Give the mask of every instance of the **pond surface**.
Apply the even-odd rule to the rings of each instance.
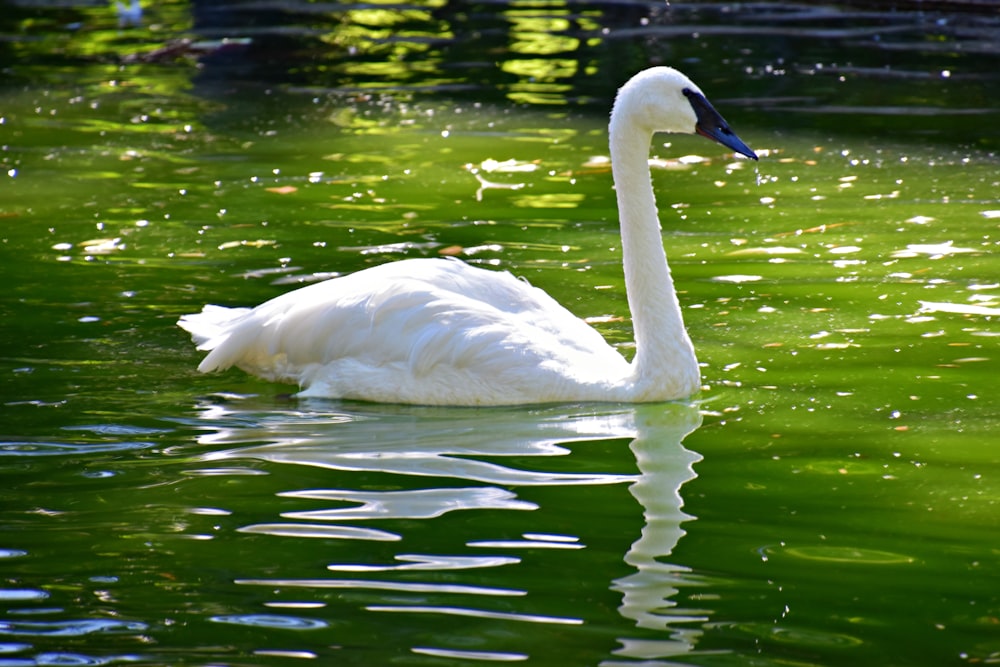
[[[732,15],[727,5],[519,7],[507,4],[400,8],[352,17],[285,12],[272,30],[205,26],[204,8],[167,2],[129,29],[105,7],[27,9],[7,21],[0,134],[3,297],[0,366],[0,664],[441,665],[508,663],[575,665],[979,664],[1000,661],[1000,408],[997,404],[1000,218],[996,57],[990,16],[839,14]],[[606,143],[606,119],[614,89],[632,72],[664,59],[686,70],[762,159],[754,165],[696,137],[659,136],[651,152],[665,240],[688,327],[703,366],[703,392],[688,403],[652,405],[583,404],[481,409],[430,408],[295,399],[293,387],[265,383],[235,371],[205,377],[194,370],[201,356],[175,321],[205,304],[252,305],[309,282],[406,257],[449,255],[525,277],[591,322],[628,357],[632,352]],[[268,39],[291,34],[300,50],[266,58]],[[352,48],[318,57],[317,43]],[[135,55],[171,47],[171,58]]]

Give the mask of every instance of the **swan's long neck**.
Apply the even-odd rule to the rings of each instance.
[[[694,350],[685,328],[677,296],[665,254],[648,162],[652,133],[639,128],[618,114],[612,114],[610,129],[610,144],[613,176],[616,189],[621,229],[623,262],[627,296],[633,320],[636,353],[632,363],[634,378],[639,389],[646,386],[651,391],[662,391],[669,386],[677,387],[679,397],[697,390],[700,380]]]

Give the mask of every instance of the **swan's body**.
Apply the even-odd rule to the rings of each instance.
[[[663,248],[648,164],[648,152],[654,131],[700,133],[756,160],[756,156],[729,128],[692,82],[675,70],[660,66],[637,74],[618,93],[610,123],[611,160],[619,207],[626,288],[636,337],[636,356],[630,364],[592,328],[540,290],[506,273],[479,269],[453,259],[413,259],[391,263],[294,290],[252,309],[206,306],[201,313],[183,316],[179,323],[208,354],[198,367],[203,373],[235,366],[266,379],[298,383],[302,395],[390,402],[449,405],[490,405],[574,401],[660,401],[687,397],[699,391],[700,375],[694,349],[686,331]]]

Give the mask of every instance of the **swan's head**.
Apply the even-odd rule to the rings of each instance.
[[[653,67],[636,74],[618,92],[612,113],[611,124],[613,131],[617,124],[628,125],[650,134],[660,131],[666,132],[698,134],[713,140],[749,158],[757,160],[757,156],[732,130],[727,123],[708,101],[697,85],[680,72],[670,67]]]

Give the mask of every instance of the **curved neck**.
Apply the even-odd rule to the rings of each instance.
[[[611,160],[620,218],[623,262],[627,297],[632,316],[636,347],[636,352],[632,365],[637,381],[664,384],[687,383],[696,385],[700,383],[699,377],[678,378],[683,369],[693,369],[697,375],[697,364],[693,347],[685,329],[679,304],[665,254],[648,162],[652,133],[637,128],[613,114],[610,129]]]

